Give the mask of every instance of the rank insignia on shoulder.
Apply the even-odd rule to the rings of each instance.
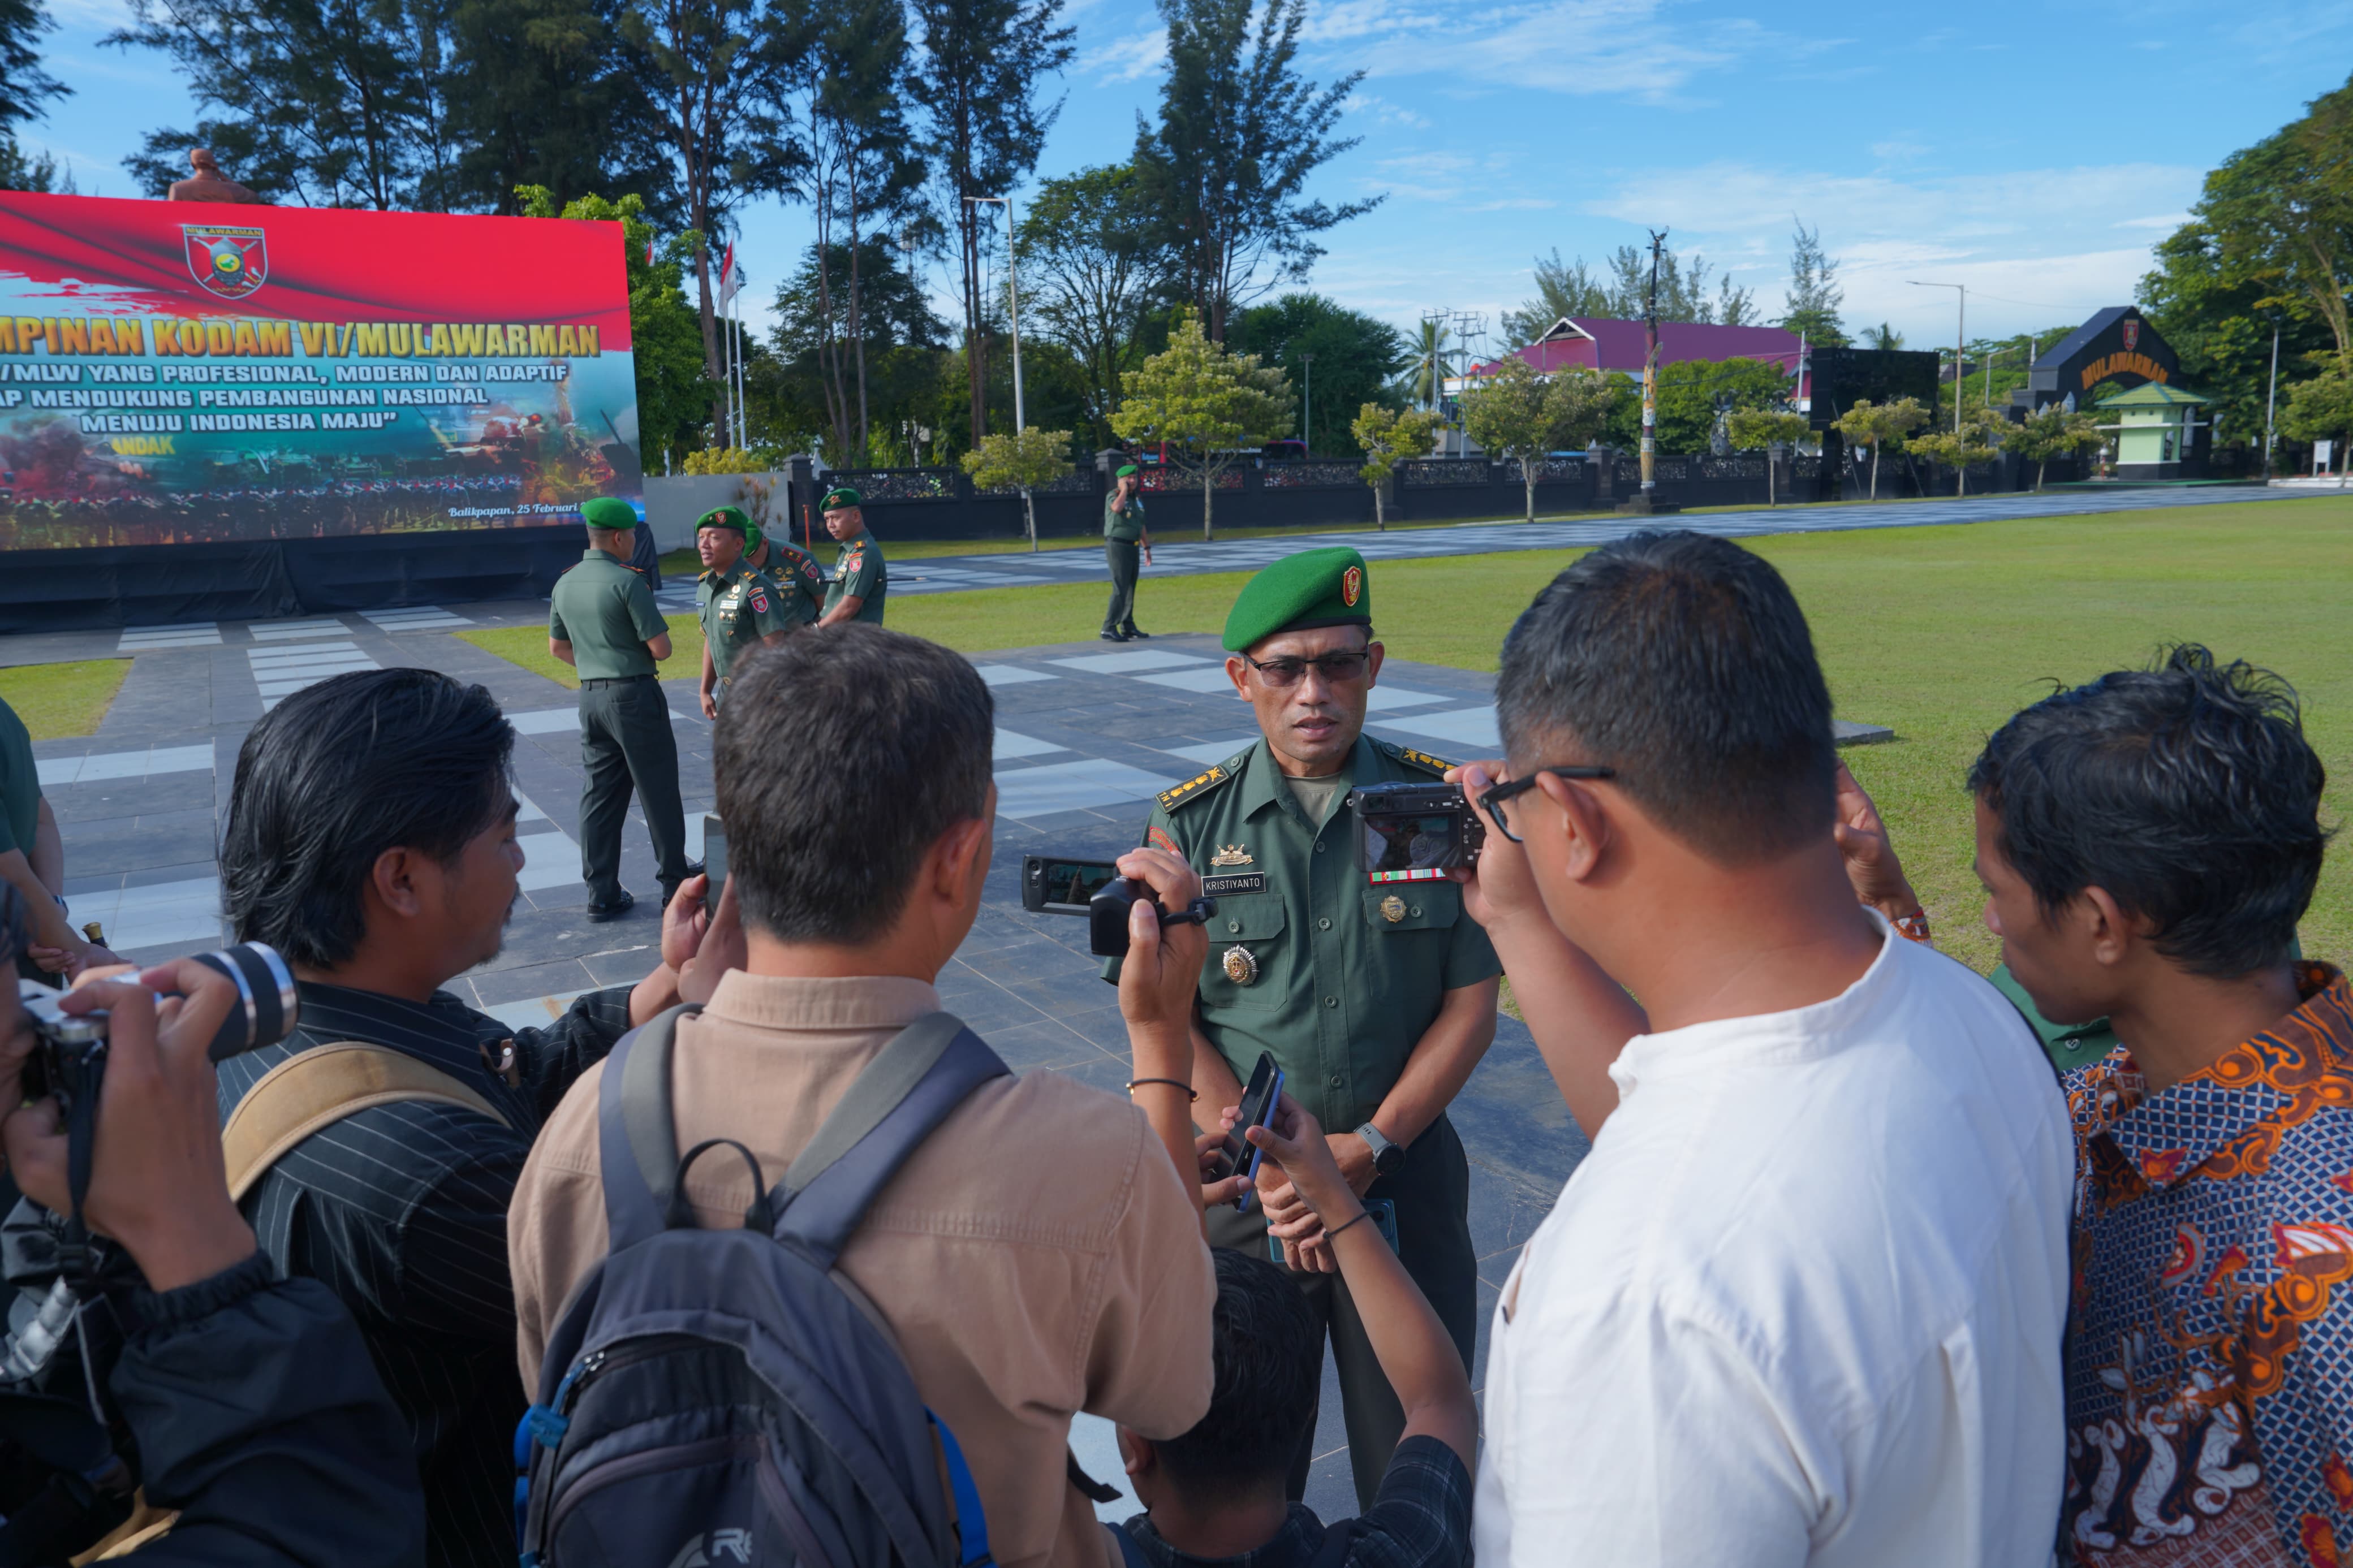
[[[1157,803],[1164,810],[1172,809],[1199,795],[1233,776],[1223,765],[1218,765],[1155,796]]]
[[[1398,760],[1441,775],[1455,764],[1416,749],[1382,742],[1384,748]]]

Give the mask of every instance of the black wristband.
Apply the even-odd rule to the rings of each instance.
[[[1327,1229],[1324,1239],[1327,1245],[1340,1234],[1369,1217],[1369,1208],[1360,1208],[1359,1214],[1335,1229]]]

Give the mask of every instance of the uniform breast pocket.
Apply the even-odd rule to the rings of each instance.
[[[1199,988],[1205,1006],[1268,1009],[1281,1007],[1287,991],[1286,911],[1282,898],[1276,894],[1219,896],[1217,913],[1206,925],[1210,943]]]
[[[1461,890],[1449,881],[1368,886],[1362,894],[1365,922],[1377,931],[1398,935],[1426,932],[1445,933],[1461,919]]]

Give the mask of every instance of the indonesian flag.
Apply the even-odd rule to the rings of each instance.
[[[735,247],[732,240],[723,258],[720,273],[718,301],[723,307],[729,303],[746,281],[745,274],[736,260]]]

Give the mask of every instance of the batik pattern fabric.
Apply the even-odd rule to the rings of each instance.
[[[2063,1076],[2079,1150],[2068,1359],[2069,1480],[2062,1523],[2062,1555],[2101,1567],[2334,1568],[2353,1563],[2353,986],[2334,967],[2299,964],[2300,1007],[2279,1023],[2164,1091],[2151,1094],[2126,1046]]]

